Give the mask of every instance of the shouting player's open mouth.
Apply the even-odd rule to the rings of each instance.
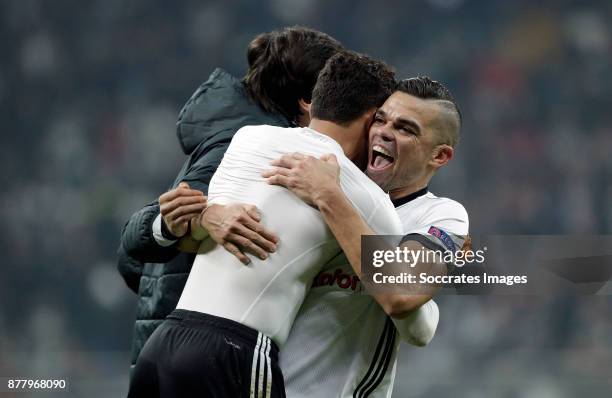
[[[380,172],[392,167],[394,163],[395,159],[394,154],[390,148],[386,148],[378,144],[374,144],[371,149],[370,158],[368,169],[371,171]]]

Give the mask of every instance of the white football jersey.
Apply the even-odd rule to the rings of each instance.
[[[254,257],[247,267],[209,238],[202,243],[179,301],[177,308],[205,313],[233,320],[257,330],[268,336],[282,349],[293,322],[313,279],[325,264],[341,251],[318,210],[306,204],[285,188],[268,184],[260,174],[270,167],[271,161],[287,153],[298,152],[317,157],[330,153],[336,154],[340,167],[340,185],[346,195],[371,228],[381,234],[400,234],[402,226],[389,197],[345,156],[339,144],[334,140],[309,128],[283,128],[265,125],[244,127],[237,132],[210,183],[208,194],[209,203],[228,204],[234,202],[255,204],[261,213],[263,224],[281,238],[277,249],[266,261]]]
[[[439,317],[437,304],[431,300],[406,319],[392,321],[373,298],[367,294],[344,255],[340,254],[327,264],[315,279],[313,285],[298,314],[288,339],[280,354],[280,362],[284,376],[288,398],[315,397],[391,397],[400,339],[423,346],[433,337]],[[437,197],[425,189],[394,202],[405,233],[429,234],[434,243],[439,238],[428,233],[432,227],[436,230],[455,235],[468,235],[468,216],[462,205],[450,199]],[[445,242],[440,241],[438,245],[443,246]]]

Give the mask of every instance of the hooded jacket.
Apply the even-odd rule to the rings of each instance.
[[[182,149],[188,157],[170,189],[174,188],[184,180],[192,188],[207,193],[209,183],[236,131],[244,126],[265,124],[288,127],[289,123],[284,117],[266,112],[249,97],[240,81],[218,67],[196,91],[181,110],[177,123],[177,136]],[[131,356],[132,368],[147,339],[168,314],[176,307],[194,259],[194,255],[179,252],[174,246],[164,247],[158,245],[152,234],[152,224],[160,211],[158,202],[154,201],[132,215],[124,227],[118,252],[119,256],[117,267],[129,288],[138,294],[138,301]]]

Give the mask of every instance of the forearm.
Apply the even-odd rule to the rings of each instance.
[[[316,206],[344,252],[350,264],[359,278],[363,278],[361,263],[361,241],[363,235],[376,235],[345,195],[339,184],[340,168],[335,155],[324,155],[319,159],[295,153],[285,155],[270,164],[276,168],[262,172],[262,176],[266,178],[269,183],[286,187],[306,203]],[[389,315],[395,318],[404,318],[432,297],[414,294],[415,290],[400,292],[403,294],[373,294],[374,299],[378,302]],[[389,212],[382,208],[374,208],[369,218],[384,225],[398,222],[397,216],[386,218]],[[387,230],[400,234],[400,229],[396,226]],[[393,250],[390,244],[387,249]]]
[[[361,235],[375,235],[375,233],[362,218],[345,195],[342,190],[338,188],[337,190],[323,193],[315,202],[319,209],[324,220],[332,232],[345,254],[356,274],[361,278],[362,274],[361,269]]]
[[[325,221],[337,240],[358,277],[362,278],[361,259],[361,236],[366,235],[377,235],[361,217],[341,190],[324,191],[315,201]],[[421,306],[432,298],[433,294],[419,294],[419,286],[414,286],[411,292],[409,285],[402,294],[372,294],[375,300],[380,304],[387,314],[396,319],[403,319],[408,317]],[[412,250],[418,250],[422,246],[415,242],[408,242]]]
[[[126,224],[122,232],[121,243],[127,255],[141,262],[150,262],[163,263],[168,261],[175,257],[178,252],[175,247],[163,247],[158,244],[153,236],[152,226],[155,219],[159,214],[159,206],[155,202],[146,206],[132,215],[130,219]]]

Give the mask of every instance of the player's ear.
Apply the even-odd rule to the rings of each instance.
[[[432,167],[436,170],[448,163],[452,159],[454,155],[454,149],[450,145],[442,144],[435,147],[432,152],[432,156],[429,163]]]
[[[300,126],[302,127],[307,126],[310,122],[311,117],[310,112],[311,106],[311,102],[307,102],[305,99],[301,98],[298,101],[298,105],[300,112],[300,114],[297,121]]]
[[[301,98],[298,101],[298,103],[301,113],[305,113],[308,114],[310,113],[311,103],[312,102],[307,102],[305,99]]]

